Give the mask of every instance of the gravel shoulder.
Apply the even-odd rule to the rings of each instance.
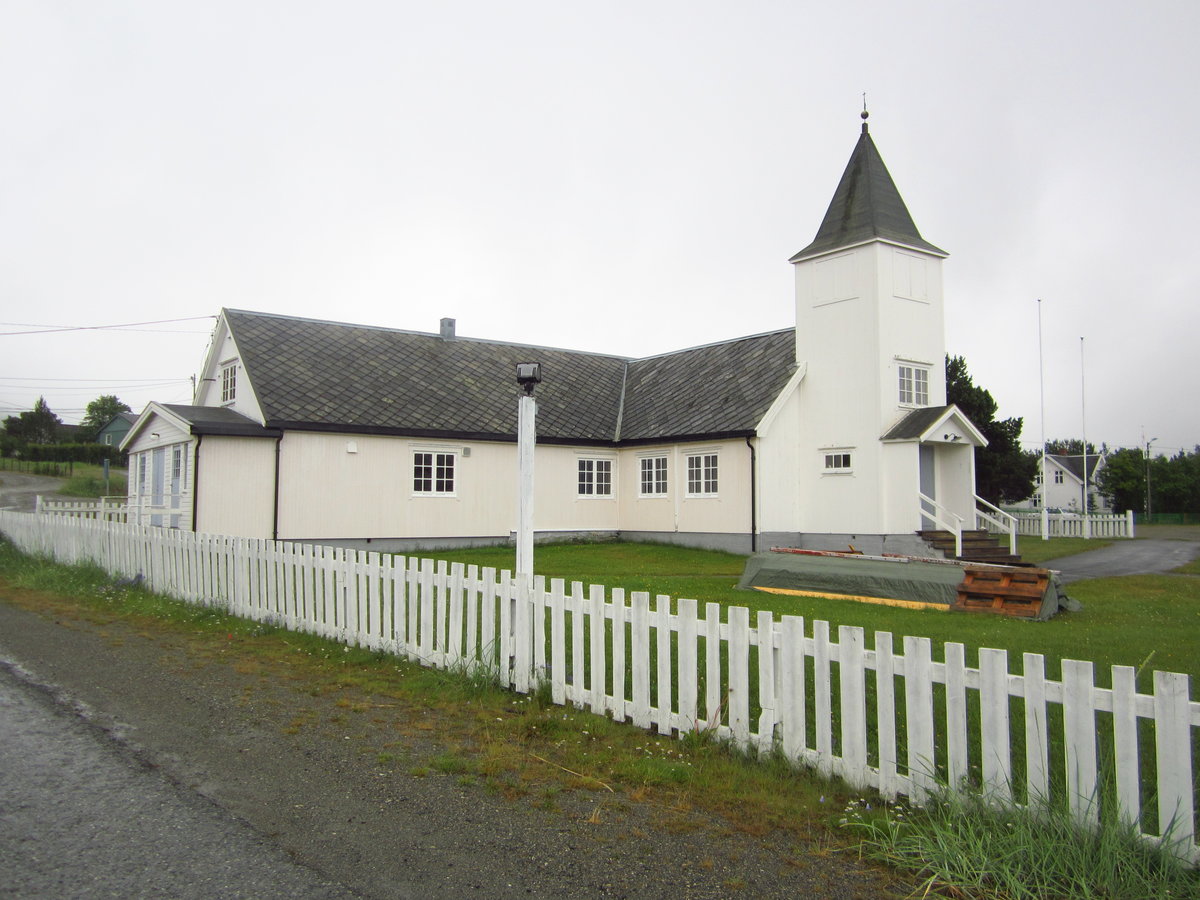
[[[436,738],[403,738],[390,715],[349,714],[331,698],[311,696],[276,674],[268,678],[235,654],[200,653],[183,634],[32,611],[25,596],[19,604],[0,592],[0,661],[88,720],[143,763],[157,769],[178,786],[212,802],[327,881],[365,897],[780,897],[879,898],[908,893],[889,876],[849,856],[801,846],[780,836],[753,837],[717,819],[672,809],[671,814],[623,796],[567,790],[548,809],[528,797],[510,800],[450,776],[412,773],[408,764],[382,765],[376,748],[403,740],[402,754],[415,761],[437,751]]]

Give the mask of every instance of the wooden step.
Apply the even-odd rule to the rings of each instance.
[[[969,562],[977,562],[1001,565],[1021,566],[1025,565],[1018,555],[1010,554],[1006,546],[1001,544],[997,537],[985,531],[974,530],[962,532],[962,554],[957,556],[954,534],[944,530],[922,530],[917,533],[928,543],[949,558]]]

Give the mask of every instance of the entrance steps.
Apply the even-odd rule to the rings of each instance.
[[[1002,545],[997,537],[984,530],[963,530],[962,535],[962,556],[956,556],[955,551],[956,547],[954,533],[944,530],[921,530],[917,534],[934,548],[940,550],[947,559],[956,559],[961,561],[1014,566],[1029,565],[1022,561],[1020,556],[1011,554],[1006,545]]]

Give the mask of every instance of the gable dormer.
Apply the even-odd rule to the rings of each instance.
[[[254,392],[250,375],[246,369],[233,334],[230,328],[226,311],[222,310],[217,322],[193,400],[195,406],[227,408],[261,424],[266,424],[263,414]]]

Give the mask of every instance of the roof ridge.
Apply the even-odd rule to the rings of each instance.
[[[633,357],[617,354],[521,342],[490,339],[455,335],[454,341],[480,344],[523,348],[573,354],[622,361],[626,364],[667,357],[696,350],[764,337],[795,330],[789,326],[733,338],[729,338],[641,357]],[[295,321],[316,324],[426,337],[440,341],[445,340],[439,333],[364,324],[275,313],[225,308],[222,313]]]

